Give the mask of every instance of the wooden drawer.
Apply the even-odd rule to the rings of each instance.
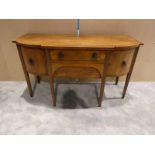
[[[98,61],[103,62],[103,61],[105,57],[105,52],[103,51],[88,51],[74,50],[76,51],[68,50],[51,50],[50,55],[51,60],[62,60],[60,61],[67,60],[79,60],[83,61],[84,60]]]
[[[111,52],[111,55],[109,61],[108,60],[107,76],[119,76],[126,75],[129,71],[132,59],[133,58],[134,50],[130,50],[128,51],[117,51]]]
[[[79,61],[79,63],[75,63],[71,61],[67,62],[63,61],[60,63],[60,60],[59,62],[55,62],[51,63],[52,73],[52,74],[54,77],[69,78],[76,78],[74,79],[79,78],[79,79],[86,78],[100,78],[102,76],[104,68],[104,66],[103,64],[87,62],[88,61],[82,61],[84,62]]]
[[[44,51],[41,49],[33,48],[25,47],[21,47],[23,56],[27,71],[30,73],[35,74],[47,74],[46,60],[46,56]]]
[[[99,73],[96,69],[89,67],[85,68],[79,67],[62,67],[58,70],[60,71],[55,72],[55,75],[53,75],[57,78],[72,79],[89,79],[100,78],[100,74]]]

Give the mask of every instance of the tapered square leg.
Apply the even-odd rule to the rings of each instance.
[[[29,74],[26,72],[25,77],[27,84],[30,96],[31,97],[33,97],[33,92],[30,80]]]
[[[41,82],[40,77],[40,76],[37,75],[36,77],[37,83],[41,84],[40,83],[40,80]]]
[[[105,78],[104,76],[101,82],[100,92],[99,101],[98,99],[99,102],[98,103],[100,108],[102,106],[102,102],[104,93],[105,83]]]
[[[110,57],[110,53],[108,52],[106,52],[106,56],[104,62],[104,68],[101,78],[101,85],[100,90],[99,103],[99,107],[103,106],[102,105],[102,103],[104,92],[105,84],[106,76],[108,65],[108,61]]]
[[[54,108],[56,105],[56,98],[54,86],[54,81],[51,77],[50,80],[50,86],[52,98]]]
[[[30,96],[33,97],[33,92],[31,84],[29,75],[26,69],[26,68],[23,57],[21,49],[21,46],[16,44],[18,51],[18,52],[21,62],[23,70],[27,84]]]
[[[46,48],[46,53],[47,65],[48,73],[50,82],[50,86],[52,98],[54,108],[56,105],[56,98],[54,86],[54,75],[52,73],[52,69],[51,65],[50,60],[49,50],[47,49]]]
[[[119,77],[116,77],[115,81],[115,85],[117,85],[119,80]]]
[[[130,80],[131,74],[127,74],[124,87],[122,97],[123,99],[125,97],[128,85]]]
[[[135,49],[132,61],[129,72],[127,75],[124,88],[122,96],[122,98],[124,98],[126,94],[127,89],[130,79],[133,69],[136,59],[138,53],[139,47],[135,48]]]

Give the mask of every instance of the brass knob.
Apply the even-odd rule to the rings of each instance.
[[[34,65],[34,60],[31,58],[30,57],[28,61],[30,65]]]
[[[126,67],[126,61],[122,61],[121,65],[124,67],[125,65]]]
[[[97,59],[97,54],[96,53],[92,53],[92,59]]]
[[[59,58],[62,59],[64,58],[64,53],[63,52],[59,52],[58,55]]]

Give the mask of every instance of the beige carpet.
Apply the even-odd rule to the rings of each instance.
[[[58,86],[57,107],[53,109],[51,102],[50,88],[48,83],[42,82],[36,86],[35,94],[33,98],[29,97],[26,86],[26,82],[0,82],[0,134],[155,134],[155,82],[136,82],[130,83],[128,91],[125,99],[120,99],[123,83],[119,83],[119,86],[111,85],[106,85],[105,94],[106,98],[103,102],[103,106],[101,108],[97,107],[97,103],[94,85],[88,85],[62,84]],[[115,99],[107,99],[111,97]]]

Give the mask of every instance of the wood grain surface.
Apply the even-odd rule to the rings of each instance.
[[[127,35],[82,35],[79,37],[78,37],[74,35],[59,35],[41,34],[26,34],[16,39],[16,43],[20,44],[29,45],[34,45],[43,47],[56,48],[89,48],[104,49],[102,48],[110,49],[124,47],[138,47],[138,46],[143,44],[132,37]]]

